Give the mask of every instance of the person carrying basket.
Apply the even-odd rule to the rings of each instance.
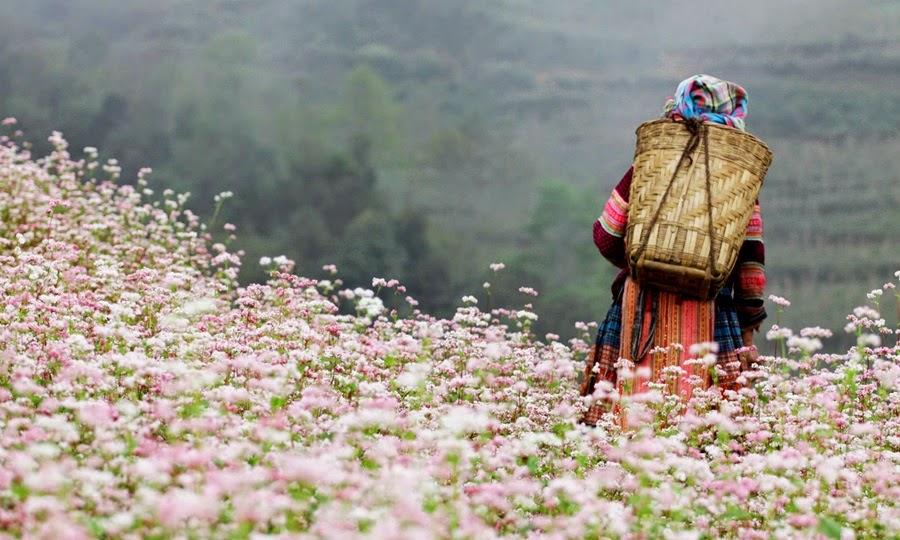
[[[613,302],[599,328],[593,354],[587,363],[581,391],[583,396],[609,393],[613,387],[622,395],[646,392],[654,382],[663,383],[667,391],[688,400],[695,388],[737,389],[740,372],[758,359],[753,337],[764,319],[765,257],[758,193],[772,157],[765,144],[745,131],[747,96],[743,87],[702,73],[680,82],[674,97],[667,100],[661,119],[640,125],[634,162],[612,192],[599,219],[593,223],[593,240],[602,255],[622,270],[612,284]],[[593,426],[610,407],[602,398],[589,407],[581,421]]]

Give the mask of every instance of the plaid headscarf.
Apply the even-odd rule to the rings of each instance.
[[[745,118],[747,110],[747,98],[745,90],[740,86],[732,82],[724,81],[708,75],[700,74],[686,79],[679,84],[675,96],[667,99],[662,117],[681,119],[699,117],[705,120],[725,125],[745,131]]]

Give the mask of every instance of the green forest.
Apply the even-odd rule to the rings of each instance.
[[[887,281],[900,265],[900,3],[889,0],[809,0],[742,3],[515,0],[25,0],[0,3],[0,117],[15,117],[37,154],[47,151],[50,132],[62,131],[76,157],[88,146],[122,166],[122,182],[134,182],[141,167],[150,167],[149,188],[191,193],[188,205],[210,224],[217,209],[216,194],[229,192],[210,229],[225,242],[224,222],[238,227],[233,245],[246,253],[240,279],[247,283],[267,278],[259,258],[284,255],[296,261],[298,274],[324,278],[323,264],[335,264],[346,286],[371,286],[372,276],[400,280],[425,311],[447,317],[469,293],[487,301],[483,283],[490,280],[492,304],[515,307],[531,301],[540,317],[535,329],[571,337],[575,322],[603,319],[615,270],[599,256],[591,241],[591,228],[612,188],[631,163],[636,126],[656,117],[681,78],[704,72],[743,84],[749,95],[748,131],[766,141],[776,156],[761,194],[767,250],[768,292],[791,299],[793,306],[769,320],[794,328],[819,325],[835,330],[834,349],[853,340],[842,333],[846,314],[863,301],[872,284]],[[517,292],[522,285],[540,291],[535,299]],[[489,266],[497,261],[507,267],[495,276]]]

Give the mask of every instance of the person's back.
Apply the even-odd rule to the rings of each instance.
[[[593,426],[610,407],[604,398],[614,389],[621,395],[647,391],[651,382],[664,382],[668,391],[689,400],[695,387],[715,386],[736,389],[741,371],[758,358],[752,336],[766,316],[763,304],[765,254],[762,239],[762,221],[758,200],[754,205],[734,268],[722,288],[713,299],[701,299],[640,284],[632,278],[626,255],[626,234],[634,173],[632,166],[614,188],[601,216],[593,225],[594,242],[602,255],[622,270],[612,284],[613,303],[598,330],[594,353],[586,368],[581,395],[592,396],[595,402],[581,420]],[[747,100],[745,90],[736,84],[699,74],[679,84],[675,97],[667,101],[663,116],[675,120],[699,119],[744,131]]]

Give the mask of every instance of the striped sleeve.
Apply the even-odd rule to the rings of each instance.
[[[593,236],[594,242],[601,254],[617,267],[622,268],[626,267],[625,246],[624,238],[627,222],[627,217],[633,169],[629,169],[613,190],[600,217],[593,224]]]
[[[763,222],[759,205],[757,201],[747,230],[747,234],[738,257],[737,263],[734,296],[740,325],[743,330],[757,327],[767,316],[764,306],[764,295],[766,283],[765,266],[765,252],[763,240]]]

